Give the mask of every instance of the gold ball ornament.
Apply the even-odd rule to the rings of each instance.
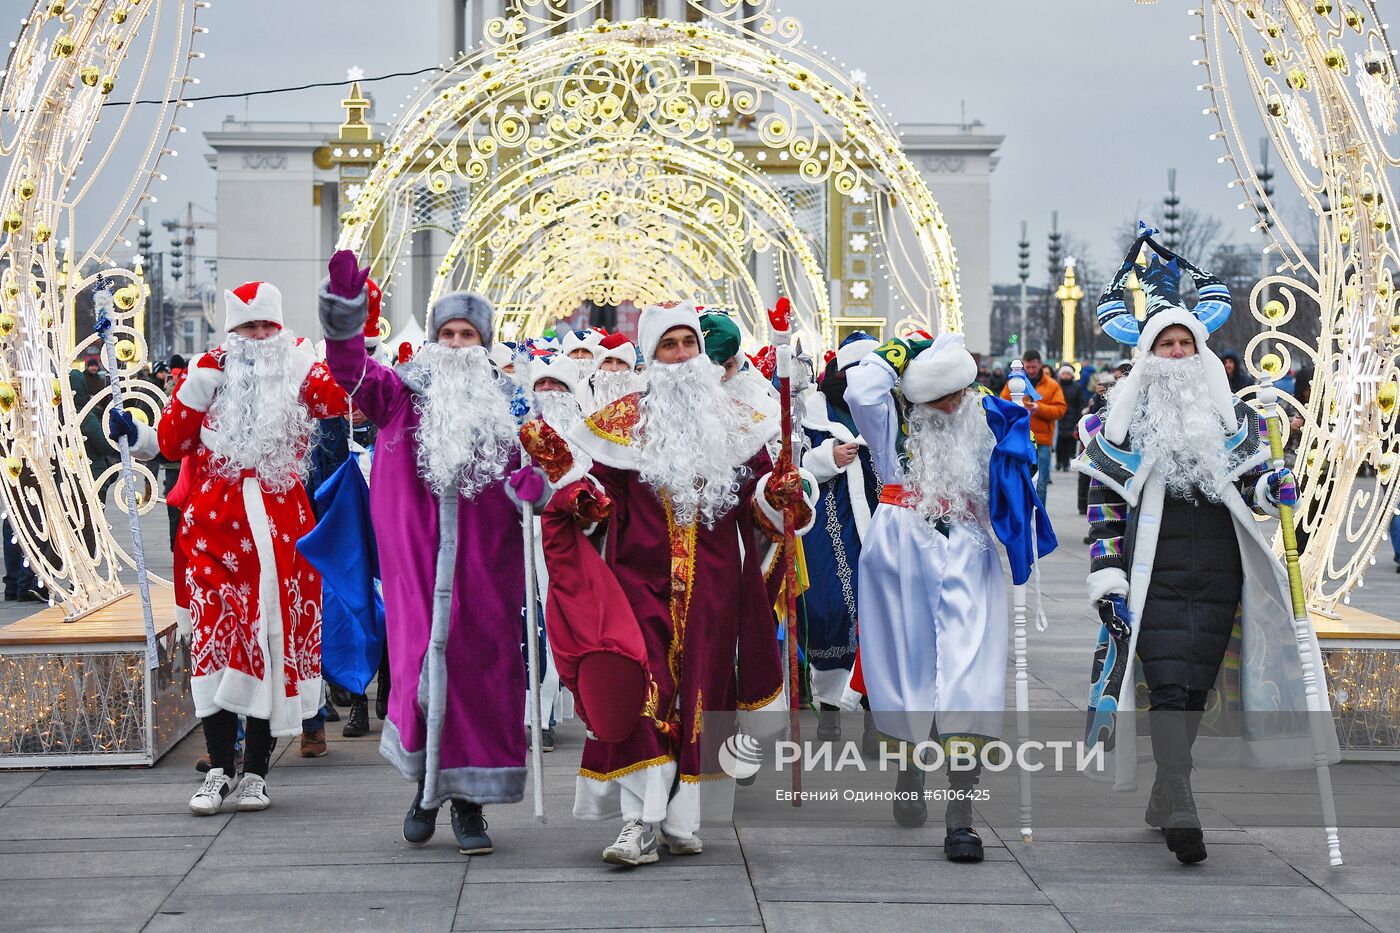
[[[131,363],[137,360],[139,356],[139,350],[135,342],[128,339],[124,339],[117,342],[115,348],[116,356],[119,361],[123,363]]]
[[[33,237],[36,243],[42,244],[47,242],[52,237],[52,229],[47,223],[38,223],[34,230]]]
[[[149,426],[150,422],[149,417],[145,411],[140,409],[128,408],[127,413],[138,423]]]
[[[1396,455],[1393,453],[1386,453],[1378,457],[1375,463],[1378,476],[1382,483],[1388,483],[1395,471],[1396,461]]]
[[[1263,305],[1262,313],[1266,320],[1272,322],[1276,322],[1282,319],[1285,315],[1287,310],[1286,306],[1283,302],[1276,299],[1271,299]]]
[[[1394,409],[1397,401],[1397,384],[1393,381],[1389,381],[1380,387],[1377,394],[1377,404],[1384,415],[1388,417]]]
[[[1400,315],[1392,315],[1389,322],[1389,328],[1390,332],[1393,337],[1400,337]]]
[[[3,228],[6,233],[16,233],[23,228],[23,216],[17,211],[11,211],[4,217],[3,224]]]
[[[107,95],[111,93],[115,86],[115,77],[111,75],[104,75],[101,80],[100,85],[100,90],[103,95]]]
[[[23,461],[19,458],[14,456],[5,458],[6,471],[11,480],[18,480],[23,470]]]
[[[0,410],[7,412],[12,411],[17,399],[17,393],[12,383],[4,382],[0,384]]]
[[[88,87],[94,87],[97,85],[101,75],[100,69],[93,65],[83,66],[80,72],[80,79],[83,84]]]
[[[37,186],[34,180],[30,178],[22,178],[15,184],[15,194],[23,201],[29,201],[34,197],[37,191]]]
[[[1283,367],[1283,360],[1278,354],[1272,353],[1268,353],[1261,357],[1259,363],[1260,369],[1264,372],[1271,378],[1276,378],[1282,373]]]
[[[1306,71],[1301,68],[1294,68],[1288,72],[1287,82],[1289,86],[1295,90],[1306,90],[1309,85],[1308,79]]]
[[[48,12],[52,16],[59,16],[63,14],[66,8],[66,3],[62,0],[54,0],[50,3]]]
[[[124,5],[119,5],[113,12],[111,18],[114,24],[120,25],[124,23],[128,15],[128,8]]]
[[[52,397],[53,404],[57,405],[61,403],[62,399],[62,384],[59,379],[54,378],[51,383]]]
[[[18,324],[17,318],[14,314],[6,312],[7,313],[0,313],[0,336],[8,336],[14,333],[17,328]]]
[[[128,285],[117,289],[114,295],[114,303],[120,310],[128,311],[134,308],[140,295],[140,291],[135,285]]]
[[[75,52],[76,45],[73,39],[68,34],[62,34],[56,38],[53,47],[54,58],[66,58],[71,56]]]

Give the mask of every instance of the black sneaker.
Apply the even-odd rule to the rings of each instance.
[[[411,846],[421,846],[430,841],[435,832],[435,824],[438,814],[438,808],[426,809],[422,808],[423,784],[420,780],[415,798],[408,811],[403,824],[403,840]]]
[[[368,699],[362,696],[353,698],[342,735],[348,738],[362,737],[369,732]]]
[[[493,844],[487,832],[487,825],[481,805],[468,802],[453,800],[452,805],[452,826],[460,853],[466,855],[479,855],[490,854],[493,850]]]

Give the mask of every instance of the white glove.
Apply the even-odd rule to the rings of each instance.
[[[214,396],[224,383],[225,375],[222,369],[209,365],[203,365],[206,358],[213,359],[206,353],[196,360],[188,370],[177,394],[179,401],[191,409],[203,412],[208,410],[212,403]]]

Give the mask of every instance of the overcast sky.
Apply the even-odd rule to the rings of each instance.
[[[803,20],[807,41],[866,73],[869,86],[900,122],[957,122],[963,113],[1006,137],[992,184],[993,281],[1014,282],[1020,221],[1029,221],[1035,273],[1045,268],[1044,247],[1052,210],[1059,210],[1061,228],[1085,243],[1100,268],[1117,261],[1114,233],[1139,205],[1158,206],[1170,167],[1178,170],[1177,189],[1184,203],[1220,216],[1231,239],[1247,239],[1251,221],[1225,186],[1232,176],[1217,160],[1224,148],[1206,138],[1215,126],[1200,113],[1208,98],[1195,90],[1204,70],[1191,64],[1201,46],[1187,40],[1198,24],[1180,0],[1143,5],[1127,0],[861,0],[782,0],[780,10]],[[199,93],[220,93],[339,79],[354,65],[373,75],[436,65],[436,2],[430,0],[218,0],[201,15],[211,30],[199,45],[209,56],[198,64]],[[256,98],[199,103],[183,120],[190,128],[180,158],[165,165],[170,180],[156,188],[160,201],[153,220],[175,215],[187,199],[214,209],[214,174],[204,161],[203,131],[216,128],[226,115],[257,119],[336,120],[341,90],[323,89]],[[380,119],[388,119],[413,84],[403,79],[373,84]]]

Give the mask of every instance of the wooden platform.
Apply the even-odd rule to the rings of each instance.
[[[1344,605],[1337,608],[1338,619],[1329,619],[1318,616],[1312,618],[1319,642],[1375,640],[1389,640],[1400,642],[1400,622]]]
[[[61,607],[47,608],[0,629],[0,650],[13,646],[133,643],[145,641],[144,619],[139,595],[133,590],[112,603],[72,622],[66,622]],[[175,627],[175,604],[173,591],[165,587],[151,586],[151,598],[157,638]]]
[[[178,637],[173,590],[153,586],[151,592],[156,638],[156,667],[148,666],[143,606],[135,590],[78,619],[66,622],[62,608],[46,608],[0,629],[0,769],[105,765],[151,765],[197,724],[190,692],[189,646]]]

